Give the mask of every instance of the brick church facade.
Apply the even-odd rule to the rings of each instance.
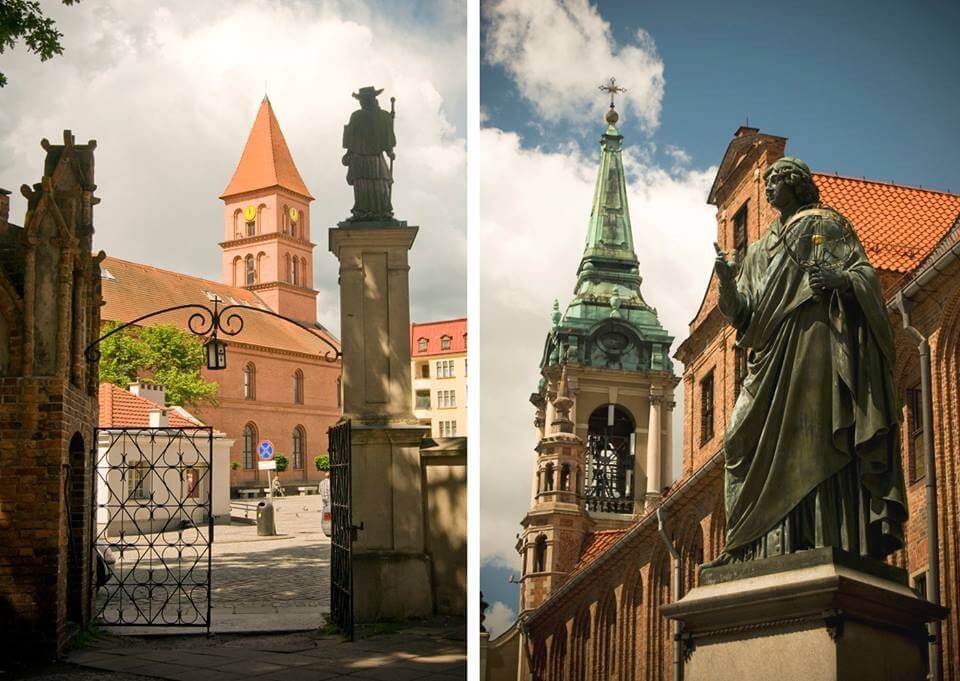
[[[330,361],[340,343],[317,319],[313,272],[314,244],[311,239],[310,203],[313,199],[297,169],[270,101],[264,96],[235,171],[220,199],[224,202],[223,238],[220,242],[222,281],[213,281],[107,256],[102,263],[103,321],[127,322],[160,308],[191,303],[210,306],[215,297],[222,305],[239,305],[244,328],[237,336],[220,336],[229,345],[226,370],[201,369],[204,380],[219,384],[216,404],[189,405],[192,413],[236,442],[231,450],[230,488],[234,495],[241,489],[264,489],[268,475],[256,467],[256,445],[267,438],[290,463],[279,479],[295,493],[298,485],[314,485],[327,475],[316,468],[314,458],[327,452],[327,431],[341,416],[341,361]],[[143,322],[151,324],[173,324],[187,330],[191,310],[165,314]],[[297,322],[290,322],[256,310],[273,311]],[[303,329],[301,324],[323,338],[326,343]]]
[[[521,594],[521,623],[489,643],[485,664],[488,679],[518,679],[530,670],[536,680],[665,680],[673,677],[674,643],[670,626],[660,614],[660,606],[672,600],[672,563],[663,532],[680,553],[681,595],[696,584],[698,564],[716,557],[723,547],[724,532],[722,435],[745,373],[745,359],[734,345],[735,333],[718,312],[715,276],[711,275],[704,298],[674,356],[683,364],[683,441],[680,477],[657,503],[647,506],[626,527],[596,528],[585,533],[576,559],[549,574],[550,585],[531,608],[526,606],[527,592]],[[960,587],[960,479],[960,196],[888,183],[815,173],[822,200],[850,218],[880,279],[897,338],[895,378],[903,399],[902,447],[910,513],[906,547],[890,559],[908,571],[913,587],[923,594],[928,563],[922,434],[924,429],[920,407],[920,373],[917,342],[904,330],[897,302],[904,299],[910,323],[929,340],[932,371],[933,427],[939,513],[941,603],[950,610],[942,630],[942,679],[960,680],[960,613],[956,610]],[[743,253],[776,216],[764,197],[762,176],[767,167],[785,154],[787,139],[740,127],[726,150],[707,202],[717,207],[717,243],[729,253]],[[571,518],[583,518],[584,499],[580,495],[569,504]]]

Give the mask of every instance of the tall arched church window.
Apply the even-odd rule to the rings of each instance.
[[[285,235],[289,233],[289,214],[288,216],[289,209],[287,205],[283,205],[281,213],[281,221],[282,231]]]
[[[248,424],[244,427],[243,436],[243,464],[245,469],[253,469],[255,464],[255,459],[254,454],[256,443],[256,430],[253,424]]]
[[[305,436],[305,431],[302,426],[298,425],[294,429],[292,437],[293,447],[293,469],[302,470],[304,466]]]
[[[252,286],[256,284],[256,264],[253,255],[247,255],[245,259],[245,286]]]
[[[302,371],[298,369],[293,373],[293,400],[295,404],[303,404],[304,400],[304,376]]]
[[[634,422],[629,413],[618,405],[608,404],[596,409],[589,418],[587,439],[585,493],[588,510],[600,512],[633,513],[633,436],[635,428]]]
[[[255,366],[251,361],[244,367],[243,376],[243,391],[244,399],[249,400],[255,399],[255,394],[256,372]]]
[[[243,279],[242,263],[243,261],[240,256],[236,256],[233,261],[232,268],[232,276],[233,280],[232,282],[234,286],[240,286]]]
[[[540,535],[535,539],[533,562],[533,572],[542,572],[546,571],[546,559],[547,541],[545,535]]]
[[[291,283],[295,286],[299,286],[300,278],[300,266],[298,258],[294,257],[292,264],[292,276]]]

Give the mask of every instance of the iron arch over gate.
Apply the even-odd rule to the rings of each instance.
[[[331,556],[331,616],[333,621],[352,642],[354,636],[352,545],[357,528],[352,525],[351,503],[352,499],[351,468],[351,422],[347,420],[328,429],[330,465],[330,478],[332,525]]]
[[[211,545],[213,540],[212,473],[213,428],[208,427],[108,428],[95,430],[94,445],[95,475],[93,551],[99,556],[94,585],[96,617],[104,624],[114,626],[177,626],[210,628],[211,602]]]

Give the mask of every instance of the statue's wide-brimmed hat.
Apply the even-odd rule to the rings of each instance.
[[[375,97],[380,95],[383,91],[383,89],[378,89],[373,86],[368,86],[360,88],[358,92],[352,94],[353,98],[360,99],[366,97]]]

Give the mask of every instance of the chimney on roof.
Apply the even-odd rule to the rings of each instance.
[[[735,138],[758,134],[760,129],[746,126],[740,126],[734,134]]]
[[[150,428],[165,428],[169,426],[168,415],[168,410],[164,408],[159,408],[157,409],[153,409],[148,411],[149,419],[148,424]]]
[[[0,224],[4,224],[8,223],[9,219],[10,191],[0,187]]]
[[[165,406],[165,389],[161,385],[149,383],[139,380],[130,384],[129,388],[129,392],[142,398],[152,402],[162,407]]]

